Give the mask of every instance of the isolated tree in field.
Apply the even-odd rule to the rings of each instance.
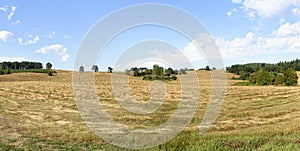
[[[92,68],[92,69],[94,72],[98,72],[99,69],[97,65],[93,65]]]
[[[206,66],[205,69],[206,71],[210,71],[210,67],[208,66]]]
[[[285,85],[290,86],[296,86],[298,83],[298,78],[297,74],[294,69],[290,68],[288,70],[284,72],[284,78],[283,76],[285,84]]]
[[[79,72],[84,72],[84,68],[85,67],[81,66],[80,65]]]
[[[46,65],[46,69],[51,70],[52,66],[52,65],[49,61]]]
[[[108,67],[108,73],[112,73],[113,69],[112,67]]]

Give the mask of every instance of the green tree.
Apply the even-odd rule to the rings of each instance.
[[[250,82],[254,83],[254,84],[262,86],[264,85],[268,85],[272,84],[273,79],[274,79],[271,73],[267,72],[264,68],[261,68],[260,70],[252,74],[251,79],[250,77]]]
[[[169,68],[165,70],[165,73],[169,76],[173,74],[174,74],[174,70],[173,69],[169,67]]]
[[[46,65],[46,69],[51,70],[52,66],[52,65],[49,61]]]
[[[139,69],[136,67],[132,68],[131,67],[131,71],[133,71],[133,76],[139,76]]]
[[[99,69],[97,65],[93,65],[92,68],[92,69],[94,72],[98,72]]]
[[[108,67],[108,73],[112,73],[113,69],[112,67]]]
[[[81,66],[80,65],[79,72],[84,72],[84,68],[85,67]]]
[[[243,71],[242,72],[241,70],[239,79],[244,80],[245,80],[249,79],[250,73]]]
[[[283,77],[285,85],[290,86],[296,86],[298,83],[298,78],[297,74],[294,69],[290,68],[288,70],[284,72],[284,77]]]
[[[284,85],[284,79],[282,75],[277,75],[275,79],[274,84],[274,85],[278,86],[276,85]]]
[[[210,67],[208,66],[206,66],[205,69],[206,71],[210,71]]]
[[[152,74],[157,76],[161,76],[163,73],[163,68],[158,65],[153,65],[153,69]]]

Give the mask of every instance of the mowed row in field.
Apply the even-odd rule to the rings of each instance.
[[[26,143],[29,138],[34,137],[42,139],[57,140],[67,144],[91,142],[102,145],[106,145],[106,143],[89,130],[81,118],[73,98],[72,79],[72,72],[59,71],[56,75],[51,77],[45,74],[31,73],[20,73],[0,76],[0,142],[3,144],[13,145],[26,148]],[[232,74],[228,73],[224,104],[221,112],[214,124],[205,135],[213,137],[223,136],[252,136],[264,134],[268,136],[279,135],[300,135],[300,86],[293,87],[275,86],[232,86],[236,81],[231,80]],[[100,101],[107,112],[118,122],[133,128],[145,129],[160,125],[173,115],[177,108],[181,94],[180,80],[167,82],[164,82],[167,92],[164,104],[154,113],[143,115],[134,114],[122,108],[114,98],[111,83],[111,74],[107,73],[96,73],[95,83]],[[198,80],[200,88],[200,100],[194,117],[189,125],[183,133],[197,132],[211,95],[211,77],[210,72],[204,71],[197,71]],[[132,96],[137,100],[142,101],[146,101],[150,99],[149,87],[151,83],[150,81],[144,81],[140,78],[130,77],[129,86]],[[41,146],[46,147],[50,145],[41,143]],[[296,145],[298,140],[295,140]]]

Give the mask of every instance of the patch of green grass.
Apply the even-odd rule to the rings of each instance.
[[[255,84],[251,82],[236,82],[238,83],[234,83],[233,86],[255,86]]]
[[[47,69],[27,69],[25,70],[11,70],[11,73],[25,73],[23,72],[27,73],[25,72],[36,73],[47,73],[50,71]],[[55,71],[54,72],[55,74]]]

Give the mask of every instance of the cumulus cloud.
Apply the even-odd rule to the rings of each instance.
[[[0,31],[0,40],[4,41],[5,43],[9,37],[13,36],[13,33],[9,32],[4,30],[5,31]]]
[[[298,16],[300,16],[300,9],[299,8],[296,8],[292,9],[292,11],[293,15]]]
[[[275,17],[279,16],[288,9],[293,9],[290,11],[294,14],[296,14],[299,12],[300,2],[300,1],[296,0],[243,0],[245,1],[239,0],[232,0],[232,3],[236,3],[241,4],[243,5],[239,8],[242,10],[246,13],[248,18],[251,20],[253,20],[258,16],[262,17],[264,19]],[[232,14],[232,11],[231,13],[229,12],[228,14]]]
[[[265,54],[274,54],[284,52],[300,52],[300,36],[298,35],[293,35],[285,34],[285,36],[283,36],[279,34],[272,34],[268,36],[258,36],[251,32],[248,32],[244,37],[240,38],[235,38],[232,40],[226,40],[223,38],[218,38],[217,37],[216,42],[221,52],[223,57],[227,59],[236,58],[242,58],[242,57],[258,55]],[[273,32],[279,32],[277,31],[279,30],[275,31]]]
[[[236,3],[237,4],[242,2],[242,0],[230,0],[233,2],[231,3]]]
[[[5,62],[3,61],[12,62],[16,61],[19,62],[26,61],[25,57],[8,57],[0,56],[0,62]]]
[[[23,46],[25,46],[35,44],[39,41],[39,36],[37,36],[37,35],[33,37],[32,35],[27,36],[30,38],[32,38],[32,39],[24,41],[25,40],[19,37],[18,39],[18,43]]]
[[[293,24],[287,23],[286,23],[280,26],[277,31],[273,32],[276,34],[280,36],[295,35],[300,35],[300,21],[297,22]]]
[[[36,50],[35,53],[40,53],[45,54],[49,53],[53,51],[54,52],[58,55],[62,57],[62,61],[67,61],[69,57],[69,54],[67,54],[67,47],[66,49],[63,45],[59,44],[55,44],[53,45],[45,46],[41,48]]]

